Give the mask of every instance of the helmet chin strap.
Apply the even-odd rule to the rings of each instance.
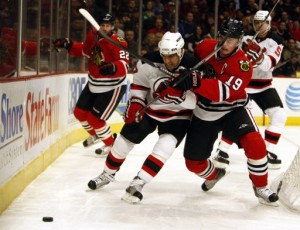
[[[179,55],[177,54],[179,58],[179,60],[178,65],[173,69],[176,69],[179,65],[183,57],[185,51],[182,47],[180,54]]]
[[[182,54],[178,55],[180,59],[181,62],[181,60],[184,54],[185,51],[182,47],[181,52],[181,53]],[[179,63],[180,63],[180,62],[179,62]]]

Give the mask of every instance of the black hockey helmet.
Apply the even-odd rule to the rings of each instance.
[[[111,14],[107,13],[105,14],[101,16],[100,16],[99,20],[99,24],[104,23],[109,23],[113,25],[115,20],[113,16]]]
[[[231,18],[227,20],[220,26],[219,33],[221,35],[233,38],[242,38],[242,37],[244,34],[244,29],[242,21],[235,19]]]

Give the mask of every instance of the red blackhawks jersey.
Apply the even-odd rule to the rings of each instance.
[[[279,61],[280,60],[283,47],[280,43],[279,45],[268,33],[268,36],[263,39],[256,38],[258,44],[262,49],[266,47],[266,51],[264,54],[264,58],[261,64],[260,63],[257,67],[253,68],[253,73],[252,78],[247,88],[247,92],[250,93],[258,93],[263,91],[273,86],[271,84],[273,78],[272,73],[273,70],[276,65]],[[247,39],[248,39],[252,40],[253,36],[244,36],[243,41],[247,41]]]
[[[128,52],[124,51],[107,40],[103,38],[97,39],[92,31],[87,34],[86,40],[82,43],[83,42],[73,42],[73,44],[69,51],[69,54],[78,57],[86,57],[89,59],[88,62],[89,80],[88,84],[91,92],[96,93],[106,92],[111,90],[123,84],[126,84],[126,81],[125,81],[129,63],[129,57]],[[116,73],[113,75],[101,75],[99,71],[99,66],[105,62],[110,62],[114,63],[117,69]],[[126,48],[127,48],[127,42],[116,34],[112,34],[110,38]]]
[[[214,78],[202,78],[200,87],[193,91],[198,95],[198,102],[193,114],[203,120],[212,121],[220,118],[231,111],[239,107],[243,107],[248,103],[249,99],[245,90],[252,76],[252,66],[242,50],[239,49],[229,57],[221,59],[215,55],[206,62],[203,69],[210,69],[210,72],[214,72]],[[205,58],[217,48],[217,40],[211,39],[206,39],[200,43],[199,43],[195,49],[195,55],[201,60]]]
[[[133,76],[133,82],[131,85],[130,96],[140,98],[144,100],[148,103],[153,101],[155,96],[154,93],[162,82],[170,79],[170,77],[158,69],[153,67],[146,63],[139,61],[137,65],[137,72]],[[192,111],[195,107],[196,103],[196,98],[195,94],[190,91],[188,91],[185,99],[182,103],[178,104],[160,99],[152,103],[145,112],[148,115],[154,119],[163,122],[171,120],[182,119],[191,119]],[[179,74],[179,69],[191,68],[198,63],[198,59],[186,53],[181,60],[179,65],[172,73],[175,75]],[[147,54],[146,58],[162,68],[166,69],[162,59],[158,51]]]

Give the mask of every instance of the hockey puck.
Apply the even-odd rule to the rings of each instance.
[[[45,222],[53,222],[53,217],[44,217],[41,219]]]

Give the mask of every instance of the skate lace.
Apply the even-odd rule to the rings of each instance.
[[[104,154],[108,154],[112,146],[103,146],[99,149],[101,149],[101,152],[104,156]]]
[[[145,184],[145,181],[138,177],[135,177],[131,183],[130,183],[129,187],[130,187],[134,188],[133,187],[138,191],[140,192]]]
[[[223,169],[218,168],[217,171],[216,177],[214,179],[210,180],[206,180],[204,183],[206,184],[207,188],[211,188],[212,187],[225,175],[225,171],[223,171]]]
[[[257,194],[262,197],[265,198],[269,198],[273,193],[270,189],[266,188],[256,188]]]
[[[114,176],[114,175],[106,173],[103,173],[96,178],[94,180],[96,183],[97,184],[104,182],[108,182],[107,181],[111,182],[115,181]]]
[[[87,144],[89,145],[94,143],[97,138],[95,135],[93,135],[89,136],[86,140]]]

